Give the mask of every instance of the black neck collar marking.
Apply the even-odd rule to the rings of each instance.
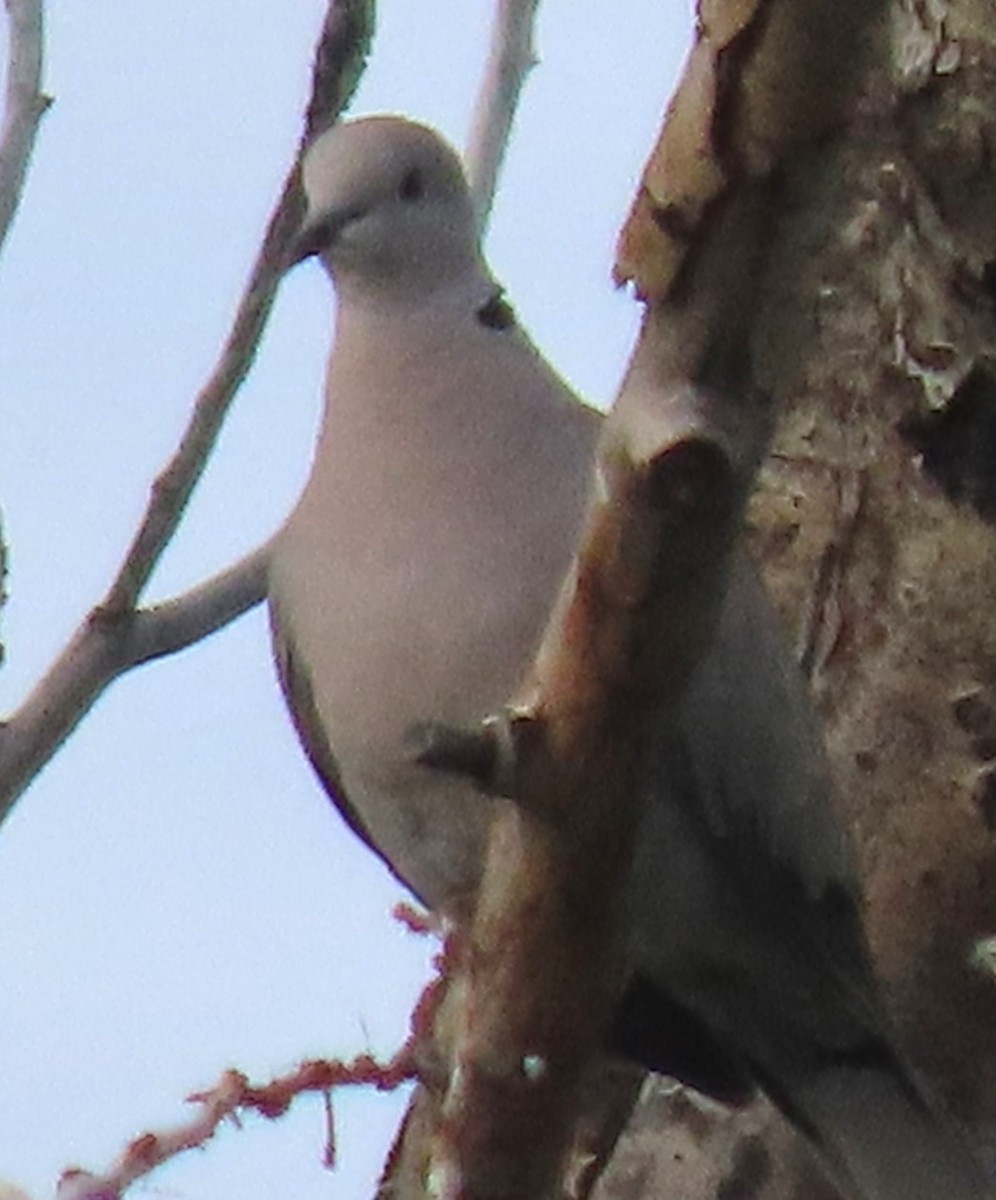
[[[504,298],[502,291],[499,287],[476,312],[476,319],[487,328],[501,331],[514,328],[517,323],[514,309]]]

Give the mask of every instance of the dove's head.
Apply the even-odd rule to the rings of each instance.
[[[343,294],[420,295],[479,277],[483,273],[472,202],[459,158],[449,145],[430,128],[398,117],[374,116],[333,126],[308,148],[302,166],[307,210],[295,250],[295,261],[318,254]]]

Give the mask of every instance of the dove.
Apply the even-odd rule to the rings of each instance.
[[[374,115],[331,127],[310,145],[301,169],[307,208],[293,258],[317,256],[332,279],[337,301],[324,416],[309,480],[273,547],[268,590],[275,660],[291,716],[311,762],[346,821],[412,893],[445,921],[466,922],[472,910],[494,803],[468,778],[419,765],[410,735],[426,722],[466,728],[503,708],[527,669],[573,555],[585,512],[602,417],[578,399],[531,343],[483,258],[470,194],[459,157],[434,130],[404,118]],[[737,555],[715,638],[684,697],[678,728],[648,731],[641,776],[645,809],[626,895],[631,982],[615,1020],[610,1047],[730,1103],[763,1090],[812,1143],[847,1193],[861,1200],[981,1200],[986,1186],[962,1140],[893,1047],[877,999],[859,917],[859,892],[846,835],[834,811],[817,728],[780,628],[746,555]]]

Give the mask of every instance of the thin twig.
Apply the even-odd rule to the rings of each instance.
[[[44,37],[43,0],[5,0],[9,23],[7,81],[3,122],[0,128],[0,250],[3,245],[20,201],[28,166],[41,120],[52,100],[41,92]]]
[[[495,196],[498,178],[506,150],[520,95],[526,76],[537,61],[533,46],[533,28],[539,0],[498,0],[492,32],[488,59],[478,92],[466,148],[465,159],[480,230],[486,227]]]
[[[306,1061],[287,1074],[262,1085],[252,1085],[240,1071],[226,1070],[212,1088],[187,1098],[202,1107],[196,1115],[172,1129],[141,1134],[126,1147],[112,1167],[101,1177],[76,1168],[63,1173],[56,1200],[117,1200],[133,1183],[185,1151],[204,1147],[227,1119],[238,1125],[240,1115],[252,1111],[269,1120],[282,1116],[301,1094],[322,1093],[329,1105],[333,1091],[348,1086],[372,1087],[379,1091],[393,1091],[419,1074],[421,1048],[441,1003],[452,950],[445,945],[436,960],[437,977],[430,981],[410,1017],[408,1035],[402,1047],[385,1063],[364,1052],[349,1061],[323,1059]]]
[[[205,1147],[226,1120],[237,1123],[241,1114],[254,1112],[269,1120],[282,1116],[299,1096],[311,1093],[326,1093],[345,1086],[363,1086],[391,1092],[412,1077],[414,1069],[410,1045],[406,1046],[387,1063],[379,1063],[366,1053],[347,1063],[336,1060],[317,1060],[304,1063],[288,1074],[263,1085],[253,1085],[239,1071],[226,1071],[213,1088],[189,1098],[201,1108],[191,1119],[171,1129],[141,1134],[128,1145],[111,1169],[101,1177],[75,1168],[64,1172],[58,1190],[58,1200],[105,1200],[122,1195],[130,1186],[166,1162],[187,1151]]]
[[[180,595],[136,611],[131,624],[127,646],[127,669],[185,649],[217,631],[261,602],[266,596],[268,567],[273,539],[216,575]]]

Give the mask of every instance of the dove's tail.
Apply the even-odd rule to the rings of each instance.
[[[996,1193],[955,1124],[926,1104],[914,1087],[894,1072],[878,1066],[837,1065],[821,1071],[804,1086],[793,1088],[790,1108],[837,1171],[839,1186],[858,1200],[994,1200]]]

